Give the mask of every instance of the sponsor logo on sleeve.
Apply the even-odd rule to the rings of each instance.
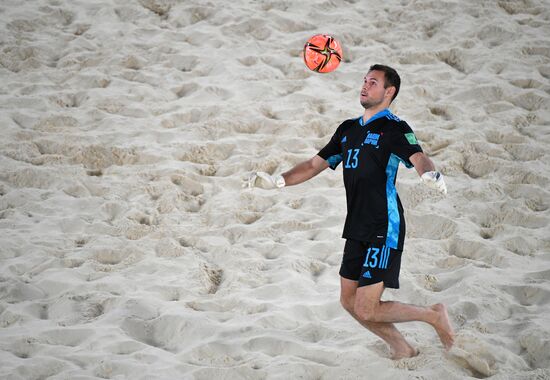
[[[405,136],[407,140],[411,145],[415,145],[418,144],[416,137],[414,134],[415,133],[407,133],[403,136]]]

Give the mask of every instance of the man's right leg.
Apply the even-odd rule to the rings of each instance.
[[[430,324],[436,331],[445,348],[449,350],[453,344],[454,340],[454,332],[445,307],[443,304],[437,304],[426,307],[407,304],[395,301],[381,301],[381,296],[385,288],[383,283],[381,282],[357,288],[355,295],[355,303],[354,313],[361,319],[369,322],[390,323],[394,323],[414,321],[421,321]]]
[[[345,310],[351,315],[362,325],[385,341],[390,346],[392,359],[400,359],[400,358],[416,356],[419,352],[408,343],[402,335],[396,328],[393,323],[381,322],[371,322],[362,320],[354,313],[355,297],[358,285],[358,282],[341,277],[341,303]]]

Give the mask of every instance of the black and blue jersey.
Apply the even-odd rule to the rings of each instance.
[[[361,117],[344,121],[337,129],[330,141],[318,154],[329,163],[333,170],[341,163],[343,164],[343,175],[347,201],[347,214],[342,237],[363,242],[372,242],[381,243],[394,249],[402,250],[405,233],[405,224],[402,205],[396,190],[395,184],[399,161],[409,168],[413,166],[409,159],[412,154],[422,151],[411,128],[407,123],[391,113],[388,108],[371,117],[364,125]]]

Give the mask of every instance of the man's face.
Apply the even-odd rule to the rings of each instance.
[[[362,106],[366,109],[380,105],[384,100],[385,90],[384,85],[385,83],[384,72],[380,71],[373,70],[373,71],[368,72],[364,79],[364,82],[361,91],[360,98],[360,102]]]

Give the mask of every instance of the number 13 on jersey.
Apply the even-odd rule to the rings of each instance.
[[[347,151],[347,155],[346,162],[344,168],[349,169],[355,169],[358,165],[358,156],[360,149],[348,149]]]

